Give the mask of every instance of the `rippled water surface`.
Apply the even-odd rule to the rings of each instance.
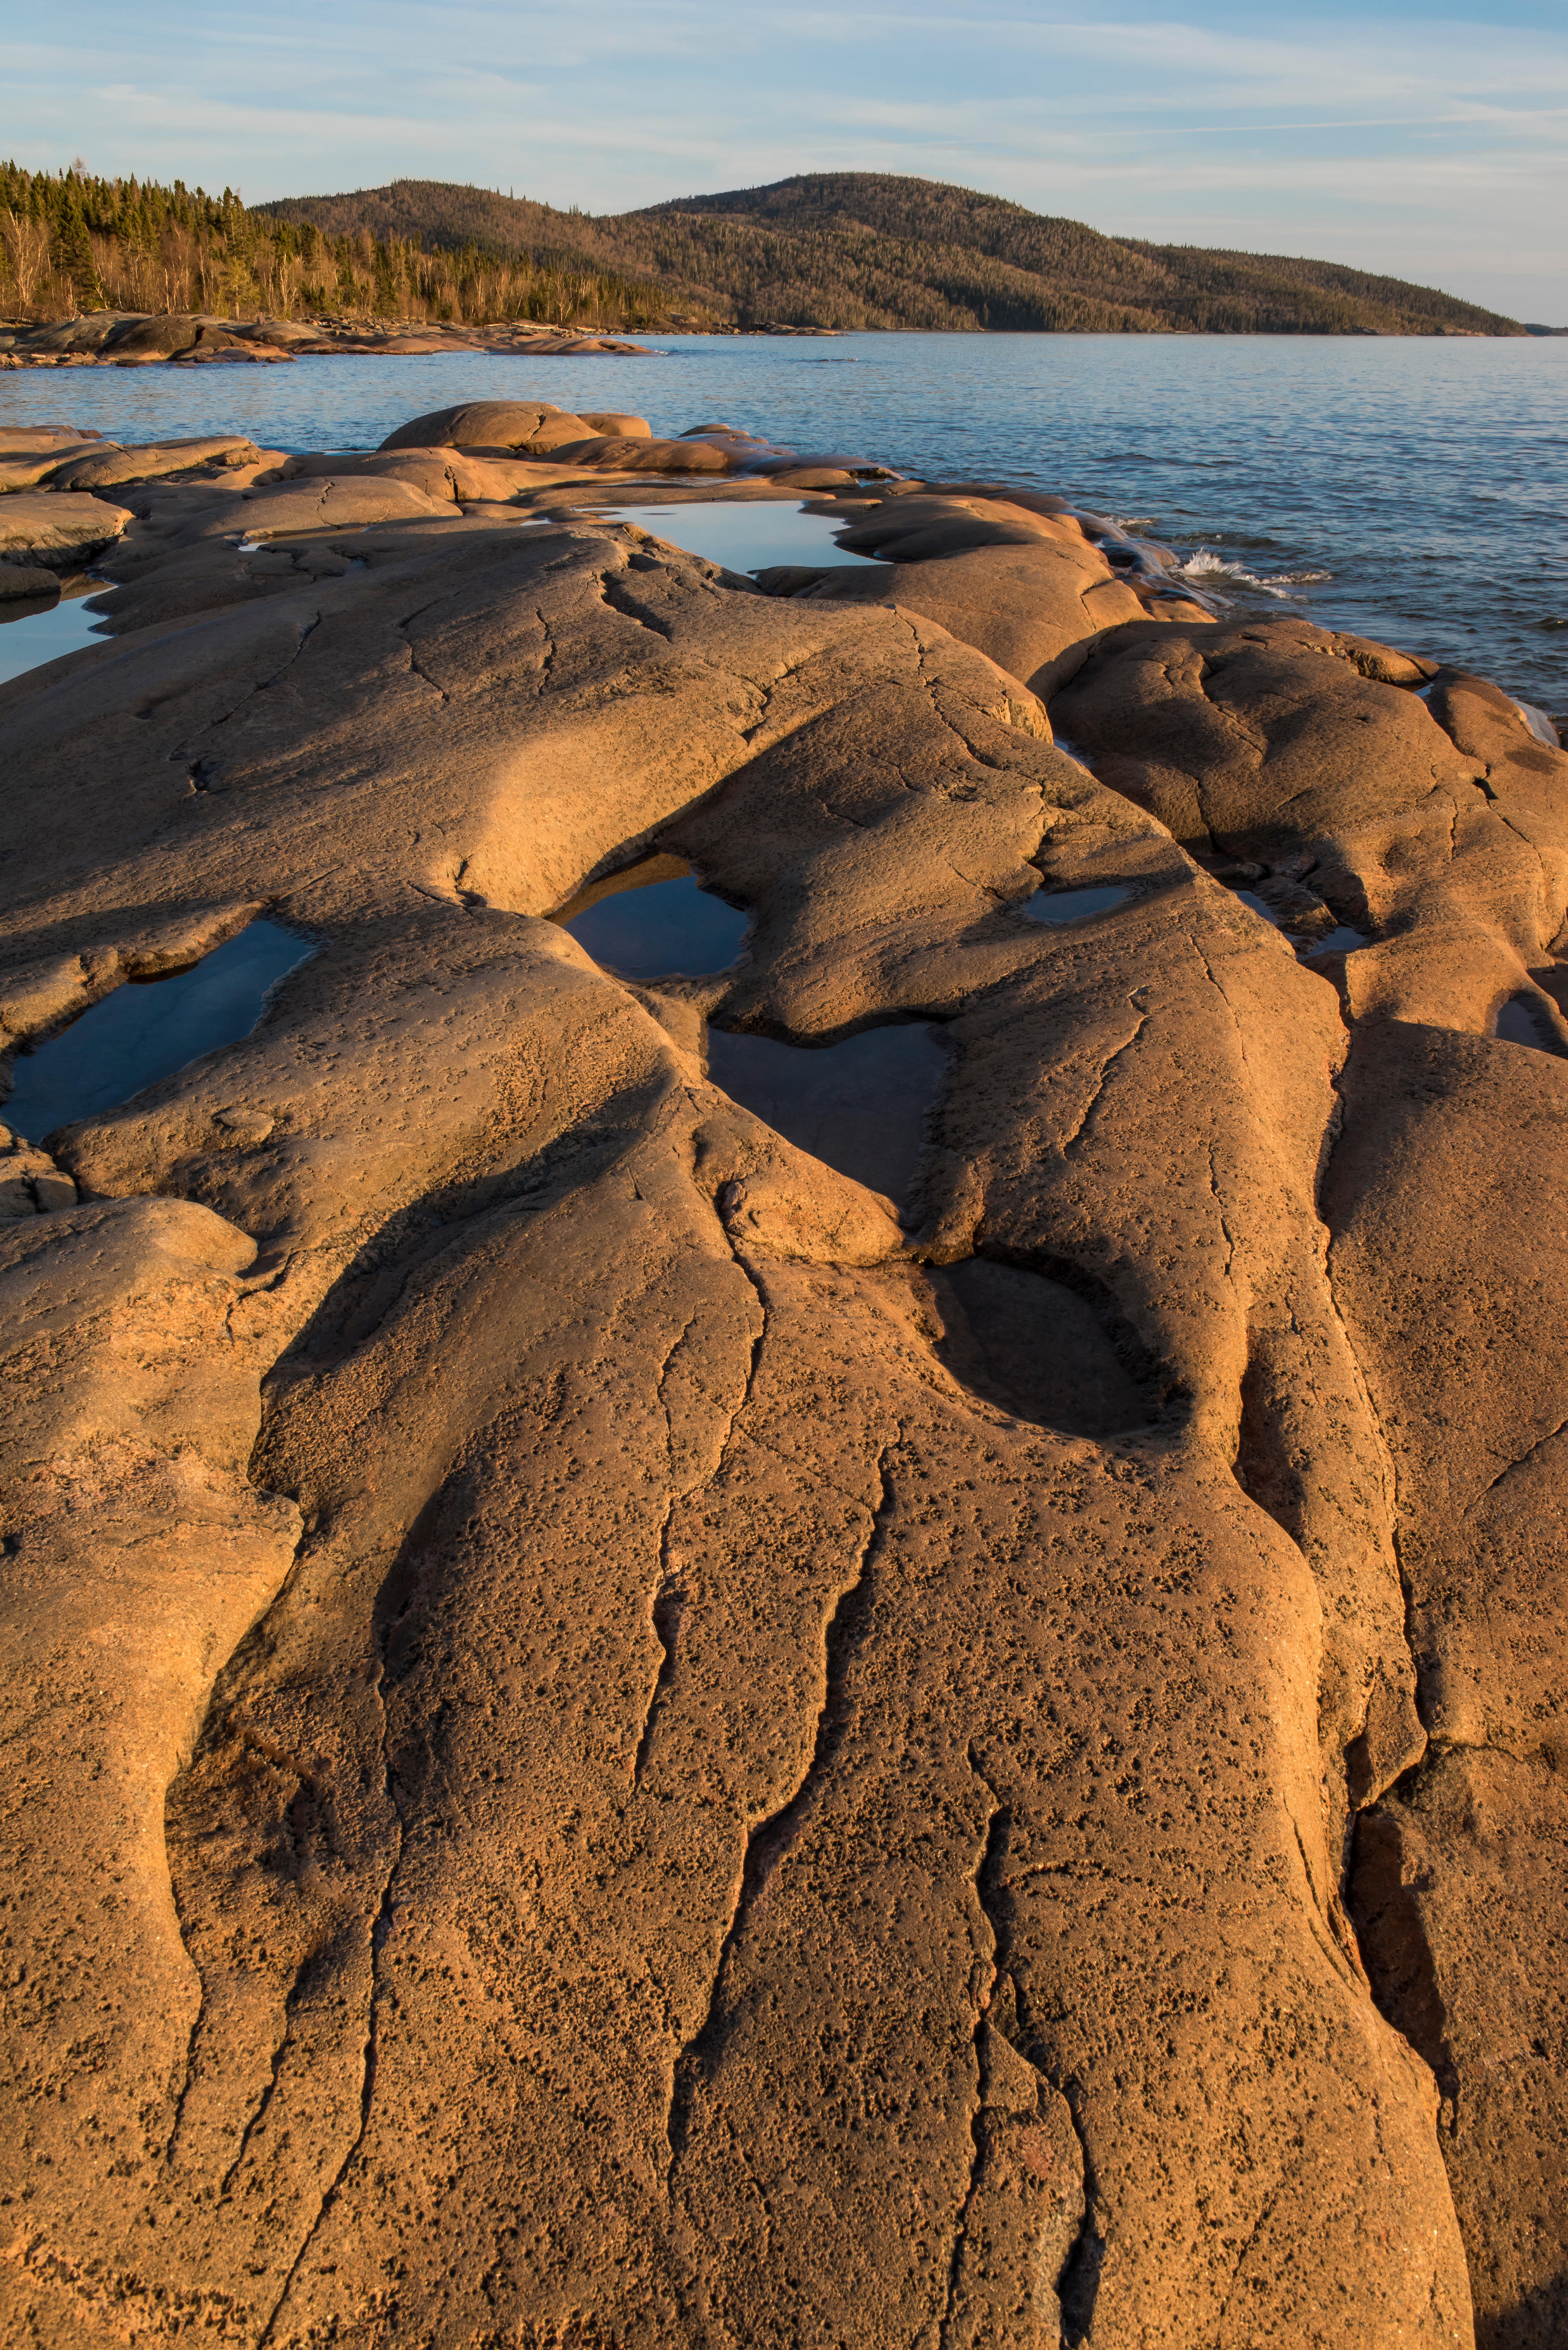
[[[20,370],[0,379],[0,422],[68,421],[133,440],[232,429],[287,450],[372,445],[410,417],[463,399],[542,396],[563,407],[634,409],[664,432],[719,420],[767,433],[810,454],[867,454],[932,479],[1002,477],[1061,493],[1099,511],[1141,520],[1198,566],[1204,585],[1254,607],[1293,608],[1480,670],[1555,713],[1568,709],[1568,339],[857,335],[822,340],[691,337],[666,340],[652,358],[319,358],[271,368]]]

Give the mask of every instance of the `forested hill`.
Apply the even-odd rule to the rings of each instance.
[[[489,320],[520,317],[563,325],[633,328],[771,326],[1032,331],[1522,335],[1522,326],[1438,292],[1324,262],[1169,246],[1118,238],[991,196],[930,181],[866,173],[801,175],[767,187],[681,199],[631,213],[597,217],[451,183],[400,180],[385,188],[245,207],[237,195],[68,172],[39,174],[0,162],[0,315],[54,317],[96,308]]]
[[[429,251],[479,250],[638,284],[667,319],[705,323],[1023,331],[1521,335],[1520,323],[1430,289],[1326,262],[1178,246],[1113,237],[987,194],[926,180],[870,173],[811,173],[760,188],[683,198],[627,214],[595,216],[456,184],[410,180],[344,195],[283,200],[256,209],[281,221],[312,224],[328,235],[403,240]]]

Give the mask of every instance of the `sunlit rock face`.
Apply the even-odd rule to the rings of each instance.
[[[0,687],[9,859],[0,1013],[20,1105],[76,1035],[96,1088],[0,1147],[7,1838],[6,2326],[18,2342],[473,2343],[1528,2345],[1563,2331],[1559,1752],[1568,1037],[1554,946],[1568,911],[1567,764],[1494,689],[1294,619],[1222,626],[1162,588],[1154,556],[1116,567],[1057,502],[847,476],[829,508],[880,562],[852,595],[814,568],[756,584],[594,511],[640,420],[600,415],[590,464],[400,440],[400,470],[115,464],[110,639]],[[167,985],[210,1014],[156,1063],[87,1024]],[[219,977],[276,934],[275,956],[215,1016]],[[725,475],[773,479],[715,426]]]

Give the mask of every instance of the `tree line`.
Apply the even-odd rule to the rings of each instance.
[[[375,190],[244,207],[238,193],[93,177],[81,162],[53,175],[0,165],[0,304],[20,317],[57,317],[93,307],[473,323],[514,318],[577,328],[755,327],[1101,333],[1520,334],[1518,323],[1438,292],[1330,263],[1117,239],[981,192],[884,173],[825,173],[599,218],[458,184],[403,180]]]
[[[57,173],[31,172],[10,161],[0,165],[0,307],[15,319],[60,318],[93,310],[205,312],[229,317],[342,315],[470,323],[514,318],[560,326],[644,325],[664,315],[659,288],[632,283],[572,255],[536,257],[526,252],[498,253],[470,241],[454,250],[426,248],[416,235],[377,236],[362,226],[327,234],[312,222],[278,219],[245,207],[234,189],[214,196],[182,184],[93,176],[80,161]]]

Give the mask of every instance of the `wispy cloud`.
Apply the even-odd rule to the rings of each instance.
[[[133,17],[108,0],[78,0],[71,43],[11,41],[0,101],[0,145],[29,162],[57,164],[80,151],[98,167],[243,185],[249,197],[377,183],[401,173],[480,182],[598,211],[782,176],[797,168],[888,169],[957,180],[1125,234],[1288,251],[1315,250],[1487,296],[1504,282],[1533,315],[1568,315],[1568,267],[1558,234],[1568,172],[1568,28],[1550,0],[1502,0],[1486,24],[1433,14],[1428,0],[1318,0],[1313,15],[1267,21],[1240,0],[1121,1],[1109,19],[1057,0],[1011,6],[917,0],[903,7],[776,4],[765,13],[705,0],[619,0],[612,12],[567,11],[528,0],[338,0],[330,12],[284,0],[261,12],[213,11],[204,0],[171,0]]]

